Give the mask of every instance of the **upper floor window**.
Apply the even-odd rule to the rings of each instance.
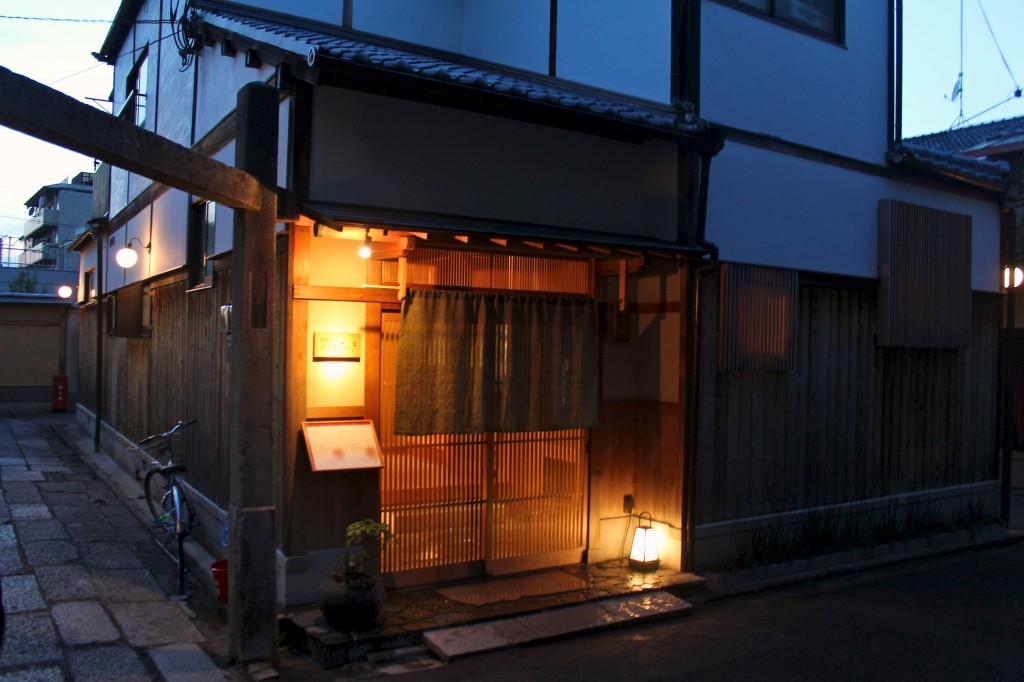
[[[148,48],[143,50],[141,56],[133,67],[126,80],[126,96],[125,105],[122,114],[126,120],[130,120],[138,126],[143,127],[146,121],[148,84]]]
[[[743,9],[772,18],[779,22],[840,42],[843,40],[844,0],[719,0]]]
[[[201,201],[193,204],[189,223],[188,246],[188,261],[189,283],[191,287],[209,286],[213,284],[214,264],[212,257],[215,252],[216,236],[216,203],[207,201]]]

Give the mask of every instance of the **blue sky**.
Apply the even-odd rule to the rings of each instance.
[[[904,63],[905,71],[903,136],[907,137],[947,129],[962,117],[971,124],[1024,115],[1024,98],[1012,98],[1012,93],[1024,76],[1024,42],[1019,36],[1024,27],[1024,0],[903,0],[905,15]],[[58,89],[78,99],[107,97],[111,86],[111,71],[90,56],[99,48],[109,26],[103,23],[40,21],[6,17],[39,17],[81,19],[112,19],[119,4],[117,0],[0,0],[0,65]],[[92,160],[0,127],[0,234],[20,235],[27,217],[23,203],[40,187],[92,169]],[[962,99],[948,100],[963,65]],[[992,30],[991,34],[981,11],[982,6]],[[846,0],[850,5],[866,0]],[[961,48],[961,25],[963,29],[963,52]]]

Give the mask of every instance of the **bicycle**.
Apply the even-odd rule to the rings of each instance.
[[[148,463],[143,485],[146,502],[153,519],[151,525],[156,528],[162,528],[170,540],[174,540],[176,544],[176,558],[178,566],[177,595],[185,595],[185,561],[184,540],[195,527],[199,525],[182,476],[186,466],[174,462],[174,446],[181,430],[196,423],[195,419],[186,421],[180,420],[168,431],[150,436],[138,442],[135,446]]]

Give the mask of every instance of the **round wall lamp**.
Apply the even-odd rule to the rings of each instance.
[[[125,269],[133,267],[138,262],[138,254],[132,245],[133,242],[138,242],[141,248],[143,248],[147,253],[150,252],[150,244],[142,245],[141,241],[136,237],[132,237],[127,244],[116,252],[115,259],[118,265]]]
[[[66,284],[60,285],[57,290],[57,294],[60,298],[65,299],[70,298],[73,293],[73,290],[71,286]]]

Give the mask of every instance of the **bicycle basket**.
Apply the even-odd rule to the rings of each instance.
[[[159,435],[148,439],[144,442],[133,445],[130,449],[133,458],[138,464],[138,471],[140,475],[150,470],[168,464],[178,451],[180,434],[175,434],[171,436]]]

